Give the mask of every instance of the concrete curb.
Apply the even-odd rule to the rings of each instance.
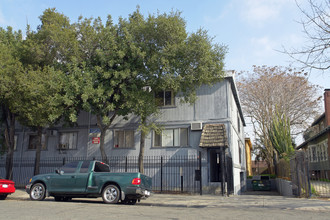
[[[322,200],[320,199],[311,199],[286,197],[275,195],[260,195],[260,191],[258,195],[247,195],[224,197],[217,195],[194,195],[172,194],[154,194],[149,198],[145,200],[141,200],[141,202],[136,205],[143,206],[175,207],[190,208],[224,208],[228,207],[243,208],[249,208],[251,207],[264,208],[286,210],[322,211],[330,212],[330,200],[326,199]],[[29,196],[23,189],[17,189],[15,193],[8,196],[7,200],[30,200]],[[78,202],[91,201],[102,203],[102,198],[96,199],[73,199]],[[47,200],[52,201],[53,197],[48,197]]]

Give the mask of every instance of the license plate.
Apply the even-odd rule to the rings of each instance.
[[[7,184],[3,184],[2,187],[4,188],[8,188],[8,185]]]
[[[258,186],[264,186],[264,184],[258,184]]]

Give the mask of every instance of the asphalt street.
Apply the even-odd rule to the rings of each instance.
[[[98,219],[102,218],[117,219],[255,219],[324,219],[330,219],[330,200],[326,199],[315,199],[295,198],[279,196],[275,193],[254,195],[249,194],[237,196],[224,197],[217,195],[201,195],[154,194],[149,198],[140,202],[135,205],[112,205],[104,204],[101,198],[95,199],[74,199],[70,202],[55,202],[52,196],[47,198],[43,201],[38,202],[29,200],[29,195],[22,190],[18,190],[13,194],[8,196],[6,200],[0,202],[0,214],[1,219]]]

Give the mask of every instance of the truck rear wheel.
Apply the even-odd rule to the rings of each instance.
[[[109,185],[108,185],[103,189],[102,194],[102,198],[104,202],[105,203],[110,204],[114,204],[118,203],[118,202],[120,198],[120,191],[116,185],[111,185],[113,184]]]

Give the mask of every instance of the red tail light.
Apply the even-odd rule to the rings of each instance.
[[[135,178],[132,180],[132,184],[135,185],[140,185],[141,183],[141,179],[139,178]]]

